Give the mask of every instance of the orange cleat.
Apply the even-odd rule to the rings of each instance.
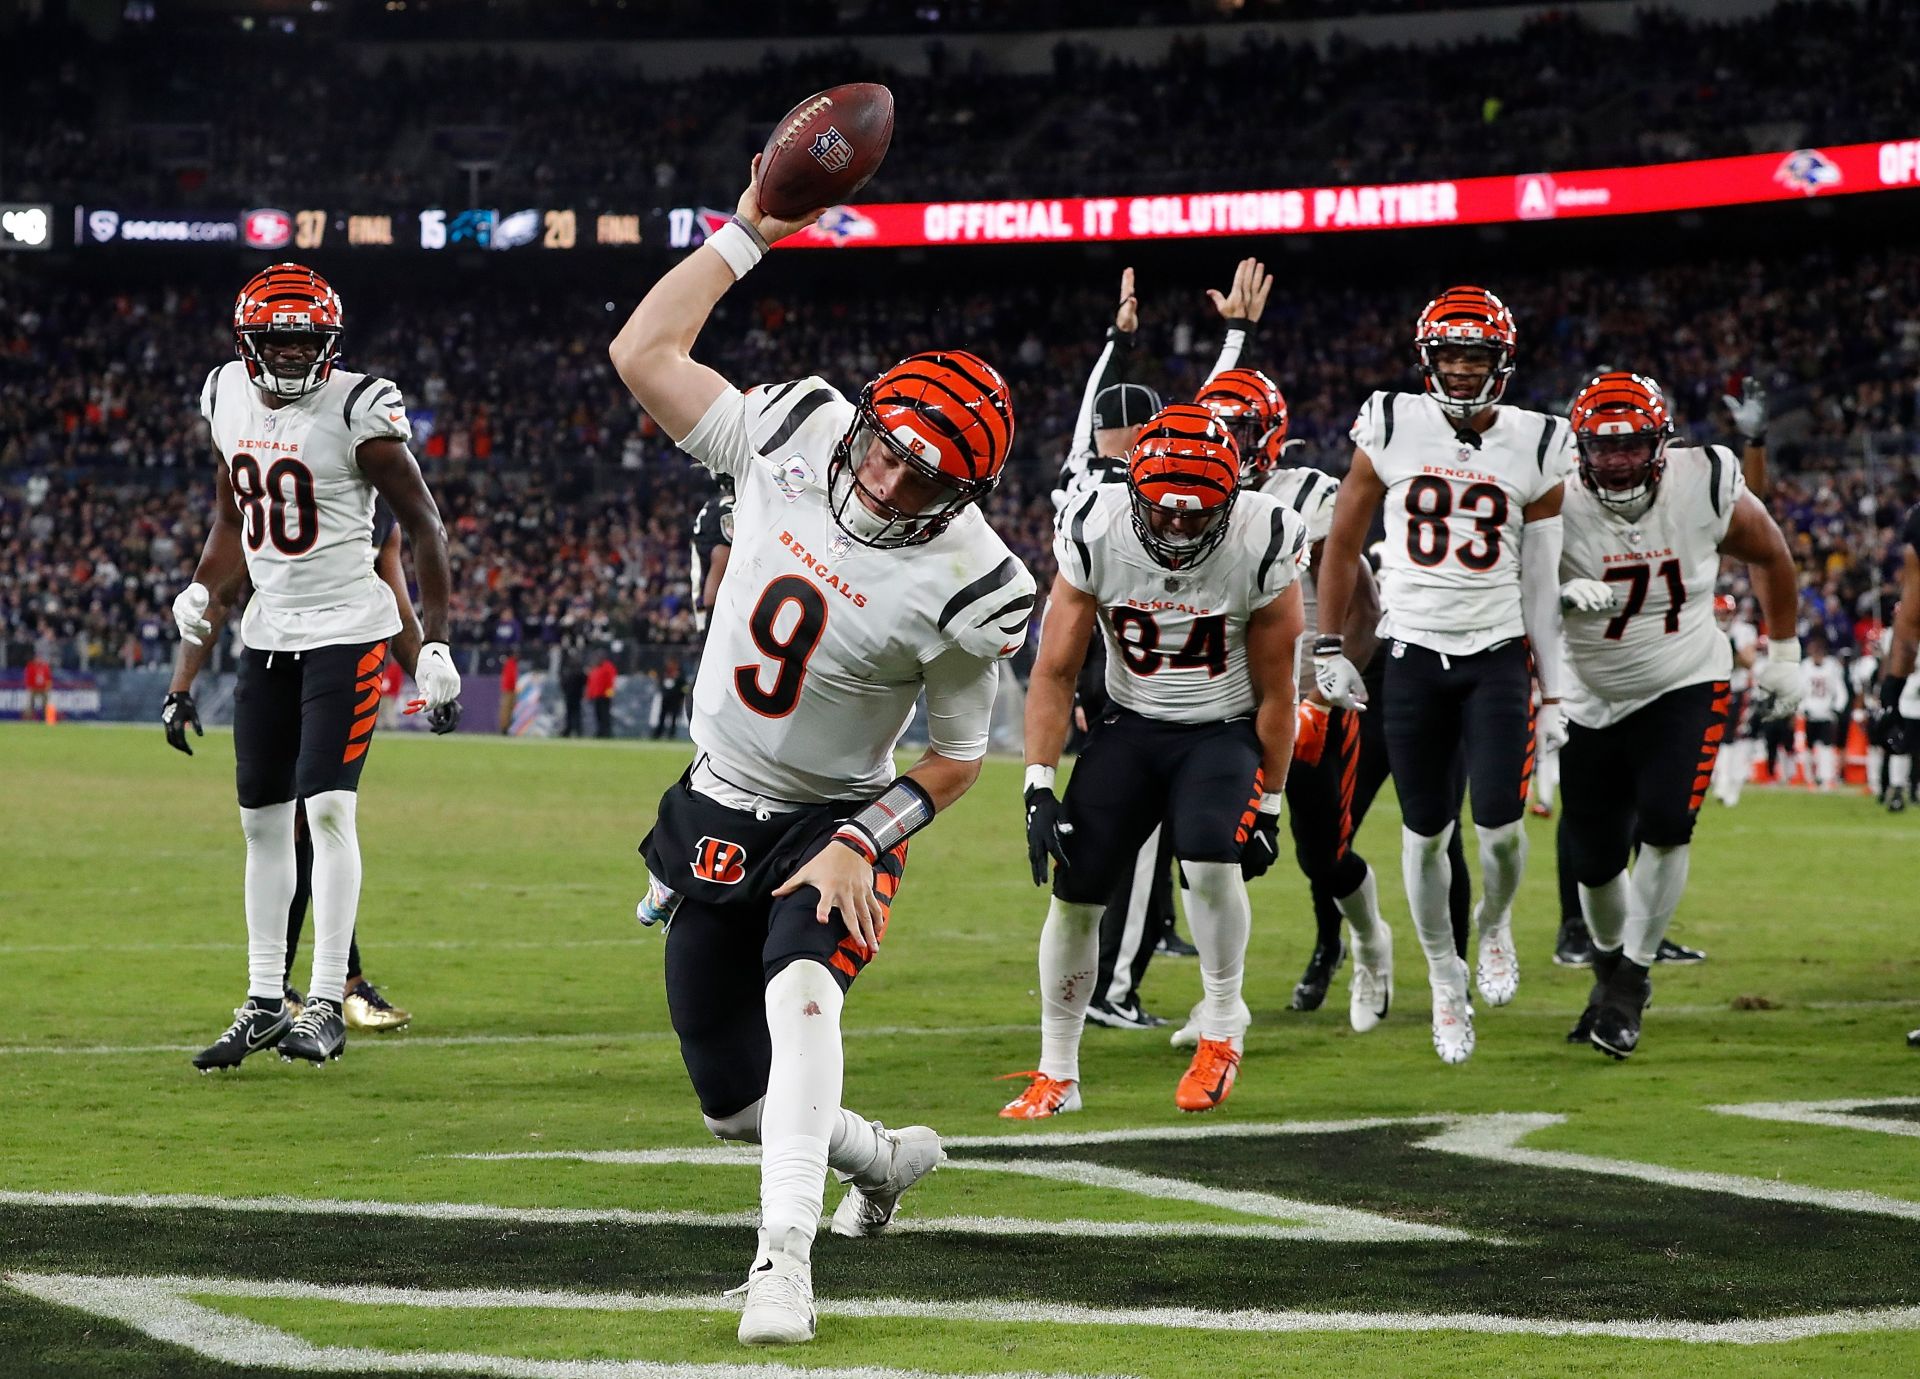
[[[1225,1101],[1235,1082],[1241,1054],[1229,1040],[1203,1039],[1199,1042],[1188,1069],[1178,1084],[1175,1097],[1176,1105],[1185,1112],[1202,1112],[1213,1109]]]
[[[1027,1088],[999,1112],[1000,1118],[1033,1120],[1080,1110],[1082,1104],[1077,1082],[1053,1079],[1035,1070],[1005,1075],[995,1080],[1031,1079]]]

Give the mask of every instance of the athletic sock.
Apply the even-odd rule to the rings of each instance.
[[[1684,844],[1669,848],[1643,846],[1630,876],[1623,946],[1625,957],[1643,967],[1653,967],[1659,946],[1683,895],[1688,875],[1690,847]]]
[[[761,1204],[762,1225],[770,1241],[788,1240],[786,1248],[805,1257],[814,1238],[823,1206],[829,1146],[840,1117],[843,1068],[840,1021],[845,996],[825,966],[809,958],[791,962],[766,985],[765,1006],[771,1049],[768,1088],[761,1115],[762,1153]]]
[[[357,793],[337,789],[309,797],[303,802],[314,849],[313,873],[314,951],[309,998],[325,999],[337,1004],[343,1001],[349,947],[353,937],[362,873],[356,826]]]
[[[1610,952],[1618,950],[1622,945],[1630,905],[1628,889],[1628,873],[1624,869],[1598,887],[1579,886],[1582,908],[1595,947]]]
[[[1421,835],[1403,825],[1402,847],[1403,879],[1415,928],[1431,972],[1452,974],[1457,959],[1450,906],[1452,871],[1447,848],[1457,823],[1450,823],[1440,835]]]
[[[1887,779],[1889,793],[1906,791],[1911,784],[1912,758],[1910,754],[1902,753],[1889,756],[1887,763]]]
[[[1523,875],[1528,849],[1528,842],[1523,823],[1516,820],[1508,824],[1491,827],[1477,825],[1483,892],[1481,908],[1482,929],[1507,921]]]
[[[1385,956],[1389,937],[1386,924],[1379,908],[1376,875],[1369,865],[1359,886],[1350,895],[1336,899],[1336,904],[1350,925],[1353,934],[1356,962],[1376,968]]]
[[[1064,902],[1056,897],[1051,900],[1038,945],[1041,1001],[1041,1054],[1037,1070],[1047,1077],[1068,1081],[1079,1080],[1078,1052],[1086,1011],[1098,970],[1098,928],[1101,906]]]
[[[287,913],[296,884],[294,837],[294,804],[290,802],[240,810],[246,845],[244,897],[248,939],[248,996],[261,1001],[281,1001],[284,992]]]
[[[1198,951],[1204,995],[1197,1012],[1200,1036],[1217,1041],[1242,1038],[1251,1018],[1242,996],[1245,960],[1251,924],[1251,906],[1239,863],[1182,862],[1189,884],[1187,911],[1192,940]]]
[[[843,1107],[837,1111],[827,1149],[827,1165],[834,1171],[851,1176],[868,1172],[880,1158],[884,1143],[874,1125],[851,1110]],[[743,1110],[723,1120],[703,1116],[708,1130],[720,1139],[756,1145],[763,1143],[762,1123],[766,1098],[762,1097]]]

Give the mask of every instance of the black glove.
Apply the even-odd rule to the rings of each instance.
[[[1060,802],[1051,788],[1032,786],[1025,793],[1026,819],[1029,858],[1034,882],[1038,886],[1046,886],[1049,880],[1048,856],[1063,866],[1067,864],[1063,839],[1072,834],[1072,825],[1064,820]]]
[[[172,691],[167,694],[160,717],[168,745],[190,756],[194,754],[185,734],[190,724],[197,736],[205,736],[193,697],[189,691]]]
[[[1253,817],[1251,830],[1244,842],[1240,860],[1244,879],[1251,880],[1264,875],[1278,858],[1279,847],[1277,834],[1280,814],[1256,813]]]
[[[443,735],[455,731],[460,722],[462,710],[460,701],[456,700],[427,711],[428,726],[434,735]]]

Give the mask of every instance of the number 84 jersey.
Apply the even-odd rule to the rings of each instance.
[[[1368,456],[1385,489],[1383,562],[1386,610],[1378,632],[1448,655],[1469,655],[1524,633],[1519,559],[1525,508],[1561,484],[1575,466],[1570,424],[1564,419],[1501,405],[1487,432],[1459,431],[1429,396],[1376,391],[1361,410],[1350,432],[1354,444]]]
[[[412,430],[397,387],[391,381],[336,368],[320,388],[277,409],[270,407],[237,359],[212,371],[202,389],[200,408],[228,474],[241,519],[244,556],[254,592],[242,621],[242,639],[252,649],[289,652],[382,640],[402,627],[394,595],[375,573],[372,539],[376,491],[359,467],[355,452],[363,441],[387,438],[408,441]]]

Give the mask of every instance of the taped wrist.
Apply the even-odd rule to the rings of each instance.
[[[1316,661],[1322,660],[1343,654],[1344,638],[1339,634],[1323,634],[1316,636],[1312,646],[1312,653]]]
[[[757,230],[736,215],[706,239],[705,244],[714,249],[724,260],[737,282],[761,260],[769,247]]]
[[[858,851],[871,863],[877,864],[880,858],[931,822],[935,813],[934,803],[923,787],[909,777],[900,777],[881,795],[839,826],[832,839]]]

